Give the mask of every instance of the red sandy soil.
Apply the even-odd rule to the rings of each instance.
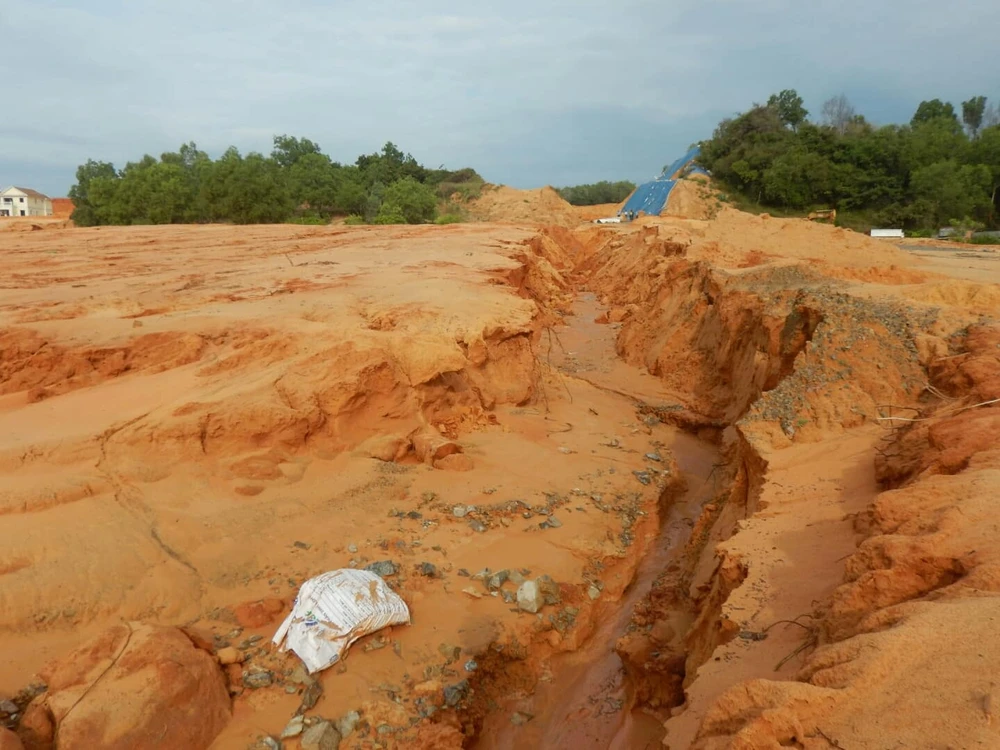
[[[280,733],[308,693],[322,690],[307,721],[361,715],[342,747],[845,748],[998,746],[991,675],[1000,664],[991,626],[997,590],[992,547],[1000,370],[999,296],[986,268],[980,281],[963,257],[926,259],[844,230],[799,221],[750,216],[716,205],[691,184],[671,199],[668,216],[597,228],[544,191],[491,191],[478,200],[485,214],[504,223],[429,227],[136,227],[0,232],[5,269],[0,309],[0,698],[12,697],[18,710],[0,717],[29,747],[155,747],[160,724],[184,724],[186,747],[243,748]],[[318,675],[318,689],[268,643],[303,579],[327,570],[382,560],[399,566],[389,581],[410,606],[414,623],[359,640],[343,663]],[[475,575],[485,569],[554,580],[553,598],[537,616],[517,610],[510,580],[494,591]],[[110,718],[128,690],[134,692],[135,719]],[[210,685],[228,685],[231,706]]]

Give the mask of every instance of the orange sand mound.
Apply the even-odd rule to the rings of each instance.
[[[504,186],[496,186],[486,185],[480,197],[468,204],[468,211],[473,220],[507,223],[549,224],[569,227],[579,225],[581,218],[578,209],[569,204],[551,186],[535,190],[520,190]]]

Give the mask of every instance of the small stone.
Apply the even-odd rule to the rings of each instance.
[[[302,736],[300,747],[304,750],[337,750],[341,741],[341,735],[331,722],[327,721],[321,721],[308,729]]]
[[[475,599],[481,599],[483,595],[481,592],[473,587],[467,587],[461,590],[465,593]]]
[[[361,720],[359,712],[355,711],[350,711],[337,721],[337,728],[342,738],[348,737],[355,729]]]
[[[413,520],[419,520],[423,518],[422,514],[416,511],[411,511],[406,513],[406,518]]]
[[[650,485],[652,481],[650,473],[647,471],[633,471],[633,473],[641,484],[646,485]]]
[[[467,680],[463,680],[458,683],[445,687],[444,692],[445,704],[449,707],[455,707],[468,695],[469,685]]]
[[[526,577],[520,571],[516,570],[509,570],[508,573],[508,580],[514,584],[519,585],[525,581]]]
[[[349,553],[354,554],[358,552],[358,548],[357,545],[352,543],[353,544],[349,544],[347,548]]]
[[[230,646],[228,647],[222,648],[215,654],[220,664],[224,666],[232,664],[243,662],[243,654],[236,648]]]
[[[518,608],[522,610],[533,614],[539,612],[544,605],[544,597],[535,581],[525,581],[517,590],[517,600]]]
[[[588,596],[591,600],[595,600],[599,598],[601,594],[601,589],[592,583],[588,588]]]
[[[560,528],[563,524],[554,516],[549,516],[547,520],[539,525],[543,528]]]
[[[661,462],[662,458],[659,453],[652,452],[645,454],[645,458],[651,461],[657,462]]]
[[[308,685],[302,695],[302,699],[297,713],[302,714],[311,709],[315,706],[323,692],[323,688],[317,680]]]
[[[470,574],[468,570],[464,568],[460,568],[457,572],[457,575],[463,577],[470,577]]]
[[[486,531],[487,527],[483,523],[476,519],[472,519],[469,523],[469,526],[473,531],[481,533]]]
[[[311,545],[305,542],[301,541],[295,541],[293,546],[300,549],[307,550],[311,548]]]
[[[440,577],[440,574],[435,565],[429,562],[424,562],[420,564],[419,569],[420,574],[426,577],[435,578]]]
[[[364,570],[374,573],[383,578],[395,575],[398,569],[396,565],[391,560],[384,560],[371,563],[365,566]]]
[[[568,455],[573,453],[576,452],[567,447],[563,446],[561,446],[558,450],[562,453]]]
[[[500,593],[505,603],[511,604],[516,601],[516,594],[508,590],[502,590]]]
[[[467,506],[463,505],[455,505],[452,510],[453,515],[458,518],[462,518],[466,517],[469,511]]]
[[[280,739],[287,739],[299,736],[304,730],[304,717],[301,715],[297,715],[291,719],[283,730],[280,735]]]
[[[393,727],[388,724],[384,723],[377,726],[377,733],[381,735],[385,735],[393,733]]]
[[[487,588],[492,591],[499,590],[509,577],[509,571],[505,570],[501,570],[489,577],[487,584]]]
[[[285,688],[285,693],[291,695],[297,693],[298,689],[298,688],[293,685],[286,685]]]
[[[457,661],[461,654],[461,647],[443,643],[439,645],[439,651],[447,660],[450,663]]]
[[[474,660],[469,660],[464,664],[464,668],[466,672],[475,672],[478,668],[478,663]]]
[[[520,712],[516,712],[511,715],[510,719],[511,723],[516,726],[520,726],[525,724],[530,721],[534,716],[530,714]]]
[[[282,743],[278,740],[270,736],[265,736],[258,739],[257,743],[252,746],[252,750],[282,750]]]
[[[265,670],[257,672],[244,672],[242,678],[242,683],[244,687],[252,689],[259,689],[268,687],[273,684],[273,673],[269,671]]]
[[[19,707],[12,701],[4,699],[6,700],[0,700],[0,713],[8,715],[11,715],[19,713]]]

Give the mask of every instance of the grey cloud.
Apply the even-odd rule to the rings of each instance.
[[[387,0],[381,3],[253,0],[106,0],[102,2],[35,0],[27,17],[5,10],[0,18],[0,45],[10,59],[31,61],[29,79],[4,89],[4,132],[15,134],[0,147],[0,182],[28,183],[53,194],[65,194],[77,165],[91,156],[122,164],[147,152],[156,155],[191,139],[215,155],[229,145],[268,152],[271,134],[284,132],[311,137],[342,162],[391,140],[426,163],[476,167],[488,178],[522,187],[650,176],[692,141],[708,135],[719,119],[786,87],[796,87],[816,113],[826,97],[843,92],[874,121],[906,121],[921,98],[941,97],[957,102],[979,92],[996,98],[994,29],[1000,24],[1000,5],[991,0],[959,0],[948,7],[926,0],[810,2],[787,0],[624,0],[613,4],[591,0],[515,0],[511,2]]]

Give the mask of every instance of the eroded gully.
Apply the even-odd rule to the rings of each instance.
[[[634,606],[648,593],[657,576],[679,558],[690,533],[692,521],[720,489],[716,479],[721,458],[717,446],[672,427],[667,445],[686,481],[687,490],[666,508],[658,535],[639,564],[634,580],[616,605],[579,649],[551,658],[533,694],[504,706],[488,719],[474,745],[481,750],[504,750],[527,747],[571,747],[575,750],[659,747],[663,736],[662,719],[632,707],[622,662],[614,649],[616,641],[627,630]],[[574,306],[574,315],[555,331],[558,340],[550,352],[550,363],[568,376],[583,379],[602,389],[614,391],[639,402],[655,404],[671,400],[654,377],[620,360],[615,349],[616,326],[595,324],[594,320],[602,311],[593,294],[581,292]],[[509,718],[514,710],[532,719],[522,726],[513,726]]]

